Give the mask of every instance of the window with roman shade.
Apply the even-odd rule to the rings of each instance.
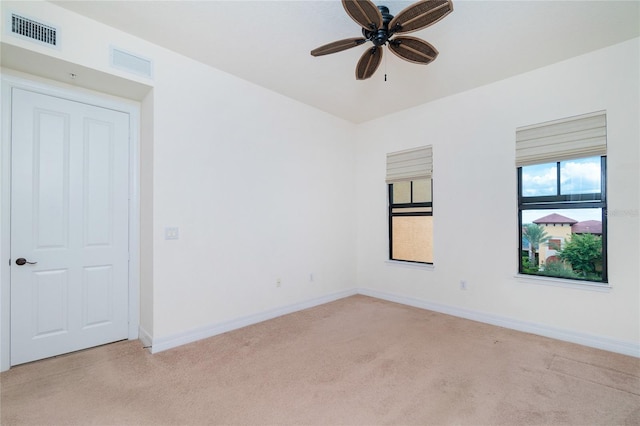
[[[539,275],[603,283],[607,283],[606,216],[606,170],[607,136],[606,111],[600,111],[588,114],[517,128],[516,133],[516,166],[518,174],[519,272],[524,274]],[[602,235],[593,233],[583,234],[572,230],[585,228],[580,226],[581,222],[602,223]],[[558,240],[563,240],[562,247],[557,250],[550,249],[550,244]]]
[[[424,146],[416,148],[387,154],[387,167],[386,182],[388,186],[389,249],[389,259],[394,260],[422,263],[433,263],[433,214],[432,191],[432,146]]]

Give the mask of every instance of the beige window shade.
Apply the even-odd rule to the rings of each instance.
[[[411,180],[432,178],[432,146],[425,146],[417,148],[387,154],[387,168],[386,183],[392,183]]]
[[[560,161],[577,158],[606,155],[606,111],[601,111],[583,115],[519,128],[516,131],[516,167],[529,165]]]

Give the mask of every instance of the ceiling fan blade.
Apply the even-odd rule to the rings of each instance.
[[[362,37],[356,37],[337,41],[324,45],[314,49],[310,52],[312,56],[320,56],[334,53],[349,49],[350,48],[355,47],[364,43],[368,40]]]
[[[381,62],[382,58],[382,47],[374,46],[366,51],[361,57],[357,65],[356,70],[356,80],[364,80],[370,78],[374,74]]]
[[[421,64],[427,64],[433,61],[438,56],[438,51],[430,44],[418,38],[405,36],[401,36],[389,41],[389,49],[399,57],[409,62]]]
[[[435,23],[453,11],[453,5],[451,0],[423,0],[415,3],[399,12],[389,23],[389,30],[396,33],[406,33],[416,31],[424,28]]]
[[[342,0],[342,3],[345,10],[350,17],[363,28],[371,31],[379,29],[383,26],[383,19],[381,14],[376,5],[371,0]]]

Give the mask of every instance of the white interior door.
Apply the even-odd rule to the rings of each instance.
[[[12,88],[11,151],[12,156],[11,189],[11,366],[123,339],[128,337],[128,292],[129,114],[20,89]]]

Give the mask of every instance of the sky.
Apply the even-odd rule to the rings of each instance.
[[[600,192],[601,180],[600,157],[591,157],[560,162],[560,174],[561,194],[594,193]],[[556,195],[557,187],[557,163],[542,164],[522,167],[523,196]],[[523,223],[530,223],[549,214],[556,213],[578,221],[591,220],[602,220],[601,209],[550,209],[548,210],[529,210],[523,211]]]
[[[580,159],[560,162],[561,194],[589,193],[600,192],[601,177],[600,168],[600,157],[591,157]],[[556,163],[548,163],[544,164],[522,167],[522,173],[523,195],[528,196],[551,195],[556,195],[557,177],[557,167]]]

